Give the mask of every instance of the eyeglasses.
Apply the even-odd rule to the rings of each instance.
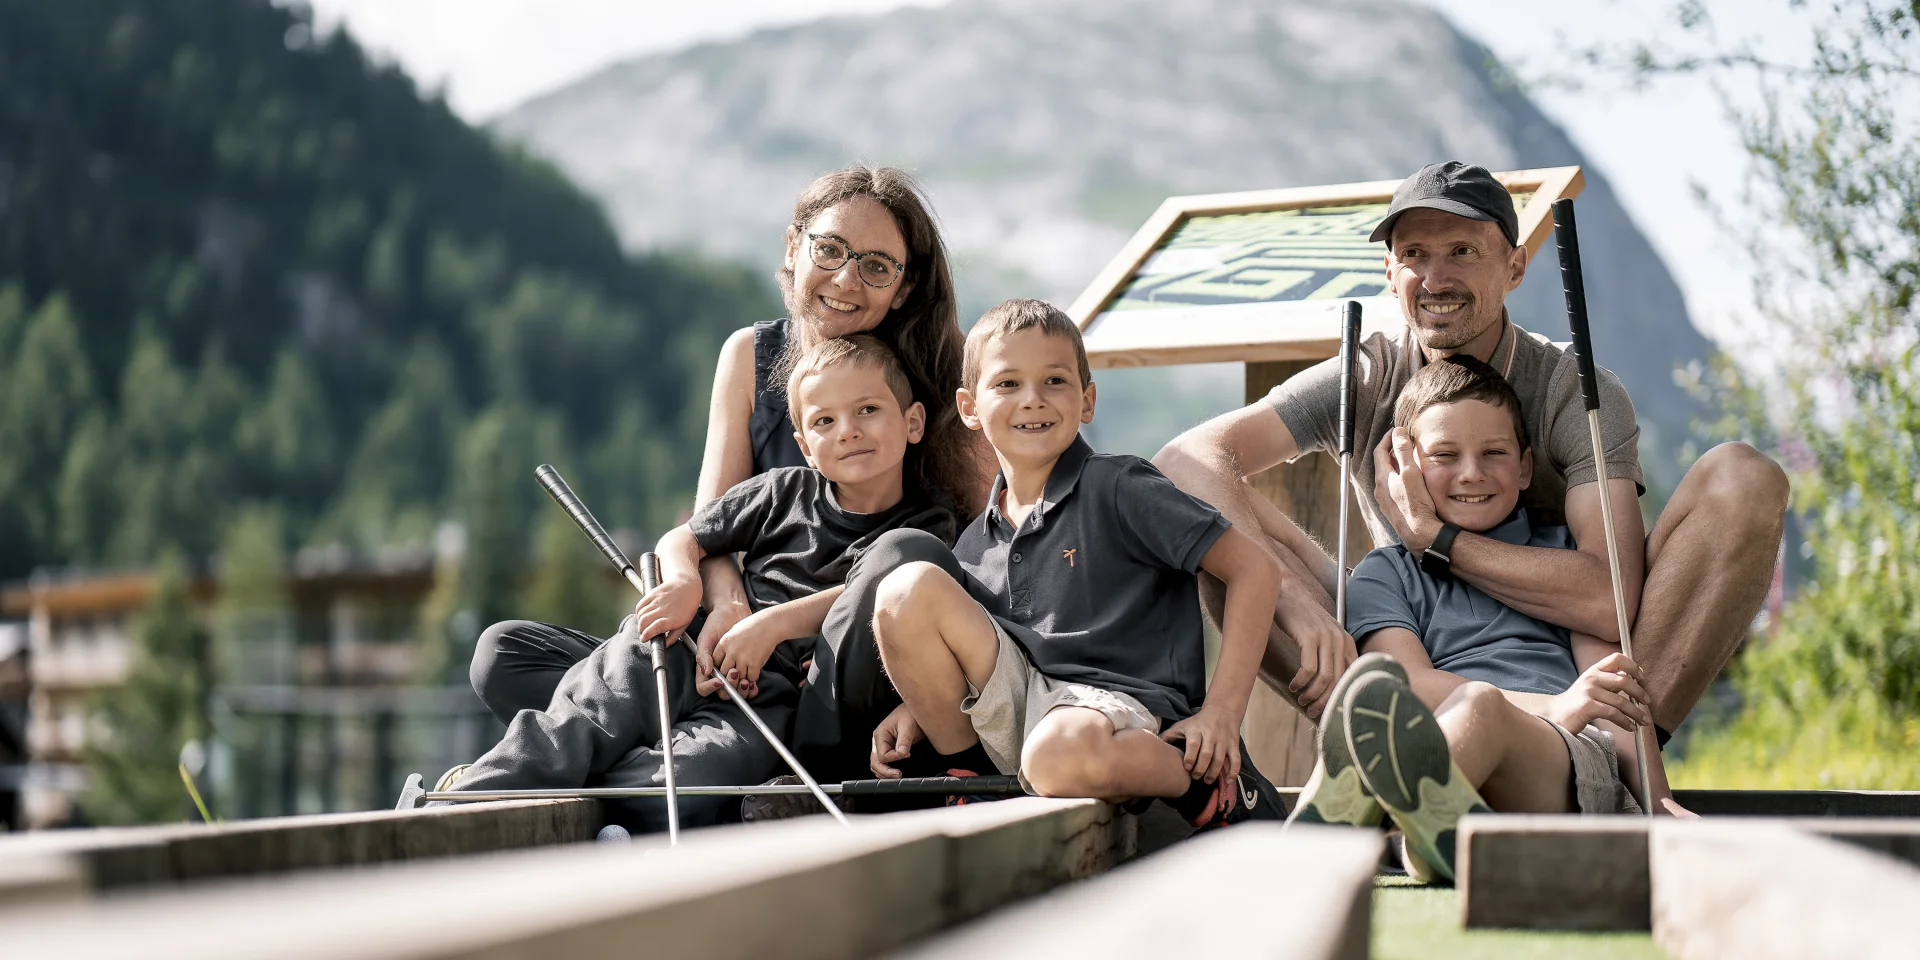
[[[850,260],[857,262],[857,272],[863,282],[874,288],[886,288],[895,283],[904,271],[904,266],[885,253],[877,251],[862,253],[853,252],[845,241],[836,236],[808,233],[811,260],[819,268],[829,272],[839,270]]]

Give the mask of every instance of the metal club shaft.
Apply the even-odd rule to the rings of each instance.
[[[657,704],[667,808],[669,843],[676,846],[679,841],[678,795],[672,748],[673,733],[669,697],[669,682],[665,653],[666,637],[659,636],[644,641],[648,647],[656,682]],[[643,596],[658,588],[660,579],[657,557],[651,552],[642,555],[640,575]]]
[[[1622,655],[1633,660],[1631,629],[1619,558],[1614,517],[1607,482],[1605,447],[1599,419],[1600,392],[1593,352],[1572,199],[1559,199],[1551,205],[1570,330],[1587,414],[1591,442],[1600,488],[1600,502],[1612,592]],[[1652,816],[1650,762],[1648,757],[1658,749],[1646,724],[1635,724],[1636,762],[1642,791],[1639,799],[1645,815]]]

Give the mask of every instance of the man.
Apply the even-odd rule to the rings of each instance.
[[[1524,331],[1508,319],[1504,298],[1522,283],[1528,264],[1511,196],[1484,168],[1451,161],[1427,166],[1401,184],[1372,240],[1386,242],[1385,273],[1407,324],[1396,339],[1377,334],[1364,341],[1356,369],[1355,438],[1373,455],[1356,457],[1355,483],[1375,496],[1358,498],[1375,544],[1401,543],[1418,556],[1445,533],[1451,573],[1528,616],[1618,645],[1599,498],[1611,496],[1637,660],[1644,671],[1660,742],[1684,719],[1735,650],[1764,598],[1782,534],[1789,485],[1779,466],[1747,444],[1723,443],[1700,458],[1684,477],[1648,536],[1637,504],[1641,477],[1632,404],[1612,373],[1600,370],[1606,482],[1593,454],[1572,353]],[[1285,572],[1263,671],[1282,683],[1308,716],[1318,719],[1335,682],[1357,655],[1353,641],[1331,616],[1337,564],[1295,524],[1247,485],[1246,478],[1308,452],[1332,448],[1338,413],[1338,360],[1329,360],[1277,386],[1265,399],[1189,430],[1161,451],[1155,462],[1181,488],[1214,505],[1240,530],[1260,530]],[[1580,549],[1553,550],[1444,529],[1405,432],[1392,427],[1392,409],[1402,386],[1425,364],[1453,354],[1468,354],[1498,369],[1517,391],[1537,447],[1533,479],[1522,505],[1541,522],[1565,521]],[[1652,756],[1655,798],[1665,795],[1665,776]]]

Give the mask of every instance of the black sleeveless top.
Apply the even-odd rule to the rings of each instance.
[[[787,343],[790,321],[783,319],[755,322],[754,329],[754,404],[749,424],[753,474],[758,475],[776,467],[805,467],[807,463],[794,437],[785,382],[775,378],[774,374]]]

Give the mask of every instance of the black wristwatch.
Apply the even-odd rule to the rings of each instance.
[[[1455,540],[1461,529],[1450,522],[1443,522],[1441,529],[1424,552],[1420,562],[1421,569],[1434,577],[1443,579],[1451,577],[1451,559],[1450,555]]]

